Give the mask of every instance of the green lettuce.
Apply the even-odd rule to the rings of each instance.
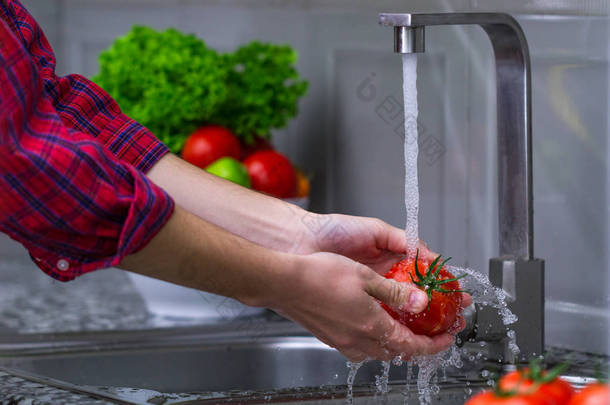
[[[288,45],[275,45],[255,41],[239,48],[233,53],[220,54],[209,47],[199,38],[170,29],[160,32],[144,26],[135,26],[124,36],[119,38],[99,56],[100,73],[92,79],[110,94],[118,103],[124,113],[147,127],[176,154],[181,150],[187,137],[198,127],[205,124],[218,124],[229,128],[239,137],[249,142],[256,136],[270,138],[272,128],[283,128],[297,112],[298,99],[307,91],[307,82],[300,79],[296,68],[297,52]]]
[[[115,41],[110,48],[99,54],[100,73],[92,79],[110,94],[117,102],[124,113],[147,127],[176,154],[181,150],[185,140],[197,127],[208,121],[217,108],[227,98],[226,73],[224,58],[193,35],[186,35],[174,29],[169,29],[159,32],[147,27],[134,26],[130,32]]]
[[[276,45],[254,41],[249,44],[241,47],[236,52],[223,55],[228,72],[227,79],[228,96],[219,106],[211,118],[212,122],[228,127],[237,135],[248,142],[252,141],[254,135],[270,139],[270,129],[284,127],[290,118],[294,117],[297,112],[298,101],[306,92],[308,84],[305,80],[299,80],[299,74],[295,67],[298,57],[296,51],[288,45]]]

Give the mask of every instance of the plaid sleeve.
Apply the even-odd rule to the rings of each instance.
[[[58,280],[67,281],[89,271],[117,265],[122,258],[143,248],[171,216],[174,206],[172,199],[161,189],[148,180],[142,172],[132,165],[120,160],[89,135],[66,125],[55,109],[52,98],[43,89],[44,84],[39,68],[21,42],[13,34],[5,22],[0,18],[0,230],[24,245],[41,269]]]
[[[17,0],[0,0],[0,15],[24,45],[36,65],[44,82],[44,91],[49,95],[55,109],[66,127],[93,136],[118,158],[134,166],[145,173],[163,156],[169,152],[168,148],[162,143],[145,127],[123,114],[115,101],[100,87],[83,76],[74,74],[59,78],[55,73],[56,60],[52,50],[43,32],[31,15]]]

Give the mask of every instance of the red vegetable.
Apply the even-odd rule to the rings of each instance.
[[[259,151],[268,150],[275,150],[270,142],[270,141],[265,138],[256,136],[251,143],[245,142],[247,141],[242,142],[242,160]]]
[[[597,382],[588,385],[582,390],[573,396],[568,405],[610,405],[610,385]]]
[[[256,152],[247,158],[244,163],[251,177],[252,188],[279,198],[293,198],[296,193],[296,176],[294,168],[288,159],[280,153],[271,150]]]
[[[574,394],[574,390],[569,383],[558,378],[567,368],[567,364],[560,365],[551,370],[547,371],[542,368],[539,359],[535,359],[530,362],[530,367],[508,373],[499,380],[495,390],[483,392],[470,399],[465,405],[567,405]]]
[[[504,391],[512,391],[518,394],[529,394],[547,399],[551,405],[566,405],[574,394],[574,390],[569,383],[559,378],[559,376],[567,367],[567,365],[561,365],[550,371],[545,371],[541,368],[538,360],[535,360],[530,363],[530,368],[513,371],[503,376],[498,383],[500,389]]]
[[[182,152],[182,158],[188,162],[201,168],[205,168],[215,161],[223,157],[230,157],[239,160],[241,156],[241,149],[239,141],[232,132],[223,127],[210,125],[200,128],[188,137]]]
[[[464,276],[456,278],[444,267],[449,258],[439,264],[441,257],[440,255],[431,263],[419,258],[418,250],[415,260],[405,259],[398,262],[383,276],[401,282],[412,282],[428,294],[429,302],[428,308],[419,314],[398,311],[382,303],[382,307],[393,317],[411,329],[414,333],[432,336],[451,331],[456,325],[458,318],[461,313],[462,293],[458,280]]]

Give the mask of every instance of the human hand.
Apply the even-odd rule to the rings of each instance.
[[[410,283],[400,283],[384,278],[363,264],[339,255],[330,253],[316,253],[303,256],[294,256],[299,263],[295,268],[269,280],[268,300],[265,305],[302,325],[324,342],[337,349],[353,362],[371,359],[389,360],[401,354],[406,360],[414,355],[437,353],[449,347],[453,341],[453,336],[446,334],[430,337],[415,334],[390,316],[379,304],[378,300],[396,309],[418,313],[427,307],[427,295]]]
[[[404,230],[392,226],[379,219],[373,218],[343,215],[338,214],[322,215],[308,213],[303,222],[307,224],[322,224],[317,226],[309,226],[307,238],[303,238],[297,252],[299,253],[328,252],[340,254],[359,262],[371,268],[380,274],[384,274],[396,262],[406,255],[407,244]],[[432,261],[438,254],[430,251],[424,242],[418,241],[419,256],[426,260]]]
[[[308,218],[302,222],[310,225],[308,238],[304,238],[305,243],[301,243],[301,253],[308,253],[320,251],[336,253],[342,255],[365,265],[371,268],[381,275],[385,274],[395,263],[403,258],[406,253],[407,245],[405,231],[390,225],[385,222],[375,218],[352,216],[336,214],[322,215],[308,213]],[[425,261],[432,262],[439,254],[431,250],[421,239],[418,244],[419,256]],[[465,327],[465,321],[460,311],[457,326],[450,332],[457,333]],[[472,304],[472,297],[465,293],[462,298],[462,309]]]

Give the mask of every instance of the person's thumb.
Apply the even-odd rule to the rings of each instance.
[[[418,313],[424,310],[428,304],[428,298],[426,293],[418,288],[414,284],[407,282],[397,282],[391,279],[387,279],[376,274],[367,284],[367,293],[381,301],[390,307],[405,312]]]

